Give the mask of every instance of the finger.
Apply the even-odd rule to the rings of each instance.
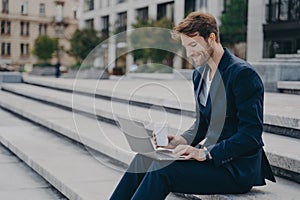
[[[182,145],[182,147],[180,147],[178,151],[176,152],[178,153],[173,152],[179,156],[184,155],[188,153],[187,149],[188,150],[189,149],[185,146],[187,145]]]
[[[186,149],[183,149],[177,153],[176,154],[177,156],[186,155]]]
[[[173,153],[176,154],[184,148],[183,145],[179,145],[174,149]]]
[[[185,158],[187,160],[193,158],[192,154],[188,154]]]

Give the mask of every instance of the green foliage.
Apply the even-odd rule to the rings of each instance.
[[[174,41],[171,36],[170,31],[167,30],[172,29],[174,25],[173,25],[172,21],[166,18],[161,18],[163,19],[157,21],[155,20],[143,21],[137,18],[137,23],[131,25],[135,28],[146,28],[144,29],[138,29],[132,32],[130,36],[130,41],[134,49],[138,49],[132,52],[133,56],[134,56],[134,60],[142,60],[143,64],[150,60],[155,63],[163,63],[167,65],[172,66],[172,62],[174,55],[170,50],[176,51],[179,47],[179,43]],[[164,29],[156,29],[151,27],[166,28]]]
[[[93,29],[85,29],[81,30],[76,30],[70,41],[71,43],[71,50],[68,52],[72,55],[75,56],[78,61],[80,62],[85,59],[88,55],[103,39],[97,36],[97,32]]]
[[[230,0],[230,4],[229,2],[225,7],[225,11],[221,16],[221,21],[220,32],[222,43],[227,44],[232,44],[240,42],[245,42],[246,40],[247,26],[247,19],[248,1],[246,0]]]
[[[33,53],[35,55],[40,59],[44,61],[46,61],[51,58],[52,58],[53,53],[58,50],[58,40],[56,39],[50,38],[50,37],[46,35],[42,35],[35,39]]]

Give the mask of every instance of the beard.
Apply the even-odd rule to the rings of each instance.
[[[197,56],[193,58],[194,62],[196,66],[201,66],[207,63],[209,59],[213,56],[214,52],[214,49],[207,43],[205,48],[200,52],[199,52]]]

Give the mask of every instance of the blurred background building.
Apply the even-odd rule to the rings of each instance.
[[[79,28],[94,28],[102,34],[109,36],[117,28],[121,31],[130,30],[138,17],[144,20],[150,19],[159,19],[167,17],[177,24],[191,11],[200,11],[207,12],[213,15],[217,18],[219,23],[221,23],[220,18],[223,12],[230,12],[225,8],[235,1],[223,0],[184,0],[180,1],[160,0],[154,0],[150,1],[142,0],[81,0],[80,4],[81,16],[79,20]],[[241,53],[241,57],[245,57],[250,62],[255,62],[260,61],[264,58],[273,58],[277,54],[295,54],[300,47],[300,40],[299,36],[300,28],[300,0],[264,0],[260,1],[252,0],[248,0],[247,40],[244,52]],[[112,45],[108,55],[113,58],[116,53],[115,49],[122,45]],[[129,63],[127,60],[127,65],[132,62],[129,57]]]
[[[263,0],[259,1],[255,0],[248,0],[248,17],[247,52],[247,60],[251,62],[259,61],[263,58],[272,58],[276,57],[276,54],[297,54],[297,52],[300,48],[300,0]]]
[[[162,0],[85,0],[80,0],[80,10],[79,27],[80,29],[87,28],[94,28],[103,35],[110,36],[118,32],[124,31],[132,29],[132,24],[136,23],[138,17],[145,22],[150,19],[155,20],[159,20],[165,17],[171,20],[174,24],[178,24],[183,18],[193,11],[201,11],[210,13],[218,18],[222,12],[223,8],[223,1],[193,0],[182,0],[178,1]],[[127,66],[131,66],[133,62],[132,56],[128,55],[115,59],[119,48],[124,48],[123,42],[113,41],[111,37],[108,48],[108,60],[117,60],[114,65],[123,64]],[[181,62],[174,63],[175,68],[181,68],[182,66]]]
[[[1,0],[0,5],[0,43],[1,47],[0,58],[0,64],[5,63],[14,66],[20,66],[26,64],[32,64],[37,62],[36,58],[31,52],[34,44],[34,40],[39,36],[43,35],[47,35],[53,38],[57,38],[59,42],[59,51],[53,58],[51,62],[54,63],[60,60],[63,65],[70,65],[74,63],[74,59],[64,52],[70,48],[69,38],[70,39],[78,26],[77,19],[78,0]]]
[[[101,38],[109,38],[109,43],[101,53],[103,58],[98,58],[97,62],[107,66],[109,60],[117,60],[109,68],[121,65],[126,68],[134,63],[134,58],[130,55],[126,55],[116,58],[121,49],[126,48],[123,41],[116,41],[110,37],[120,32],[132,29],[138,18],[143,21],[156,20],[167,18],[176,25],[189,13],[193,11],[201,11],[209,13],[216,17],[219,24],[234,30],[234,24],[224,23],[224,14],[233,13],[234,5],[243,1],[245,5],[245,17],[231,16],[231,19],[243,18],[246,28],[242,31],[245,36],[243,41],[231,41],[235,44],[227,46],[238,56],[246,59],[250,62],[259,62],[268,58],[282,58],[287,54],[291,57],[299,58],[300,40],[300,0],[198,0],[102,0],[0,0],[0,65],[4,63],[17,66],[37,63],[37,59],[32,53],[34,41],[38,36],[45,35],[59,39],[59,49],[51,60],[52,65],[59,60],[63,66],[71,66],[77,61],[69,53],[71,46],[70,41],[76,29],[94,29]],[[175,57],[172,67],[177,68],[191,68],[191,66]],[[221,27],[221,42],[235,40],[238,36],[233,34],[229,38]]]

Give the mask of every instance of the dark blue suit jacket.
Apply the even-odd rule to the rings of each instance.
[[[264,91],[263,84],[259,76],[250,64],[234,56],[226,48],[222,57],[210,88],[209,97],[206,105],[202,105],[199,100],[199,95],[203,87],[204,78],[208,68],[207,66],[200,67],[194,70],[193,77],[195,101],[196,101],[196,120],[190,129],[184,132],[182,136],[193,146],[197,145],[201,141],[205,138],[207,138],[204,144],[209,150],[212,156],[215,166],[227,168],[231,173],[238,183],[249,186],[265,184],[265,178],[275,182],[275,180],[263,148],[262,134],[263,130],[263,103]]]

